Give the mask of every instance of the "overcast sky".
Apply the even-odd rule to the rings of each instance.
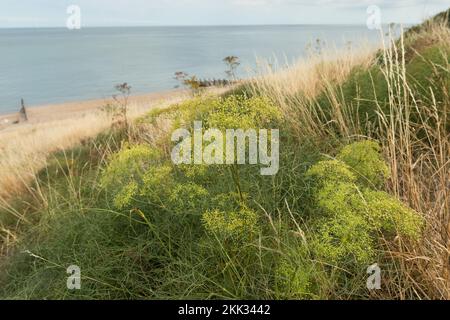
[[[431,15],[450,7],[450,0],[0,0],[0,28],[23,27],[65,27],[68,15],[65,11],[69,5],[78,5],[81,9],[81,21],[83,27],[92,26],[190,25],[242,25],[265,24],[365,24],[368,17],[366,11],[369,5],[378,5],[381,9],[382,23],[416,23]]]

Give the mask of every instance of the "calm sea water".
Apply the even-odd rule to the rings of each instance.
[[[255,67],[257,57],[291,62],[305,54],[305,47],[319,39],[341,46],[364,39],[370,41],[378,41],[379,37],[378,32],[369,30],[365,27],[349,26],[238,26],[234,27],[147,27],[125,28],[89,28],[73,31],[65,29],[0,29],[0,114],[18,110],[20,98],[24,98],[27,105],[37,105],[107,97],[114,93],[113,86],[118,83],[127,82],[132,86],[134,94],[145,93],[171,89],[177,84],[173,77],[175,71],[182,71],[196,75],[201,78],[225,78],[225,66],[222,60],[225,56],[234,55],[241,58],[240,76],[246,76],[249,69]]]

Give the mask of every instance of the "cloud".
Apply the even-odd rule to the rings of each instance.
[[[234,5],[243,6],[264,6],[281,4],[286,1],[284,0],[232,0],[232,2]]]
[[[148,25],[247,24],[322,23],[365,23],[366,9],[369,5],[378,5],[383,11],[383,15],[388,21],[405,22],[418,22],[438,12],[450,7],[450,0],[149,0],[25,0],[0,0],[2,7],[0,14],[0,27],[35,26],[65,26],[66,12],[66,7],[74,3],[79,5],[82,10],[83,23],[87,26],[114,25]]]
[[[236,5],[254,6],[277,5],[298,5],[311,7],[312,6],[318,7],[323,6],[329,7],[356,8],[367,7],[371,5],[377,5],[381,7],[388,8],[414,7],[436,5],[450,5],[450,0],[230,0]]]

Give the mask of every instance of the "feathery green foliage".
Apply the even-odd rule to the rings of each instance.
[[[389,176],[389,169],[385,161],[381,157],[380,153],[381,149],[377,142],[365,140],[360,142],[353,143],[343,148],[337,157],[337,159],[343,162],[352,168],[359,178],[358,183],[362,185],[366,185],[370,187],[381,187]]]
[[[258,222],[257,214],[253,211],[243,207],[240,211],[227,211],[227,212],[216,210],[205,212],[202,219],[206,230],[215,234],[224,239],[242,240],[247,238],[254,234],[257,230],[257,220]]]
[[[347,144],[349,136],[339,135],[320,136],[320,146],[296,138],[289,126],[282,136],[280,170],[275,177],[262,177],[255,166],[173,165],[167,152],[170,136],[164,136],[162,147],[148,147],[145,138],[121,136],[114,144],[96,140],[76,151],[70,160],[60,153],[37,178],[28,197],[0,212],[10,216],[11,211],[24,211],[32,223],[25,226],[22,221],[13,221],[27,231],[20,236],[15,249],[2,263],[0,277],[0,298],[82,299],[264,299],[371,298],[366,288],[366,269],[371,264],[378,261],[387,270],[396,270],[396,259],[385,254],[385,243],[395,239],[413,243],[422,238],[423,217],[386,191],[385,186],[391,170],[384,159],[378,142],[366,140]],[[192,129],[193,121],[203,121],[204,128],[233,129],[284,128],[287,116],[262,92],[249,96],[245,88],[222,97],[197,97],[165,109],[155,110],[138,120],[138,125],[153,125],[163,118],[169,119],[172,127]],[[387,61],[379,57],[370,68],[357,68],[343,84],[334,89],[340,93],[337,101],[332,102],[326,89],[314,103],[321,106],[325,119],[318,125],[333,126],[331,107],[333,103],[349,107],[353,111],[345,115],[371,128],[383,112],[389,116],[390,99],[401,99],[404,88],[390,88],[382,69]],[[448,80],[448,45],[423,42],[411,36],[417,52],[407,49],[406,68],[414,98],[424,107],[435,98],[434,106],[445,106],[448,98],[445,85]],[[78,291],[66,290],[67,266],[76,264],[82,268],[82,288]],[[430,86],[438,90],[434,95],[429,93]],[[336,145],[346,144],[338,153]],[[336,156],[324,159],[323,153]],[[0,222],[3,228],[7,220],[2,218]]]
[[[374,235],[383,232],[390,232],[415,239],[420,236],[421,220],[418,214],[404,205],[398,200],[381,191],[374,190],[375,186],[381,186],[387,177],[389,169],[379,154],[380,150],[377,144],[371,141],[362,141],[345,146],[337,156],[338,160],[332,160],[322,161],[315,165],[306,174],[315,181],[314,197],[319,207],[323,212],[323,217],[317,221],[317,231],[314,236],[314,248],[317,254],[322,258],[337,264],[341,263],[359,266],[367,265],[375,257],[376,243]],[[353,172],[357,173],[362,179],[357,179]]]

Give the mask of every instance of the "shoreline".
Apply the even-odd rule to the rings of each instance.
[[[86,112],[90,112],[95,111],[109,103],[113,102],[112,96],[111,98],[104,98],[85,100],[66,102],[61,103],[32,106],[26,107],[28,119],[28,121],[20,121],[20,116],[19,111],[13,113],[9,112],[4,114],[0,113],[0,131],[12,127],[16,127],[22,124],[37,123],[66,119],[73,116],[82,114]],[[129,98],[129,106],[133,105],[152,104],[182,97],[187,95],[188,91],[184,89],[174,89],[170,90],[136,95],[131,95]]]

